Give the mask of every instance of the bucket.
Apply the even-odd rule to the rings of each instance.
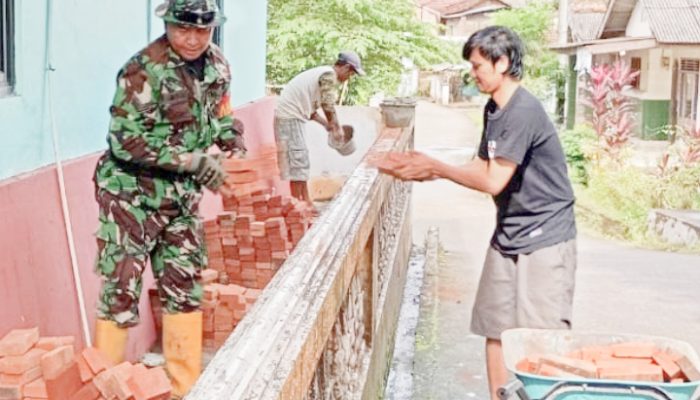
[[[342,155],[345,156],[352,154],[356,149],[355,143],[353,139],[354,133],[354,128],[349,125],[342,125],[343,136],[342,140],[335,140],[332,134],[329,134],[328,139],[328,144]]]
[[[416,100],[413,98],[388,98],[383,101],[380,106],[385,124],[388,127],[408,127],[411,123],[415,115],[415,110]]]

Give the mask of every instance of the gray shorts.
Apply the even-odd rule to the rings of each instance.
[[[494,339],[500,339],[501,334],[505,329],[519,328],[567,329],[571,328],[572,307],[575,282],[576,260],[576,239],[534,251],[533,253],[514,256],[504,255],[492,247],[488,250],[478,289],[472,314],[471,331],[475,334]]]
[[[309,155],[304,136],[305,126],[306,121],[295,119],[282,119],[275,117],[274,122],[274,131],[277,149],[277,157],[281,180],[304,181],[308,181],[309,177],[310,165]]]

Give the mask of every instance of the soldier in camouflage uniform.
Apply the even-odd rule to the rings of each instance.
[[[96,345],[116,362],[123,359],[126,340],[126,328],[139,323],[138,307],[142,286],[142,275],[149,258],[165,314],[163,319],[163,344],[167,370],[173,381],[175,395],[185,395],[200,373],[202,321],[199,309],[202,293],[200,272],[207,261],[202,236],[202,226],[197,214],[203,186],[216,192],[224,182],[225,174],[218,156],[206,154],[207,150],[215,144],[224,152],[244,151],[242,124],[233,118],[228,96],[230,80],[229,66],[219,48],[211,43],[212,29],[225,21],[214,0],[170,0],[158,7],[157,14],[165,20],[166,33],[130,59],[118,73],[116,94],[113,101],[108,141],[109,148],[99,160],[94,177],[100,225],[97,235],[99,251],[97,270],[103,281],[98,307]]]

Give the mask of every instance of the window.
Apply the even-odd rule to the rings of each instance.
[[[12,93],[12,86],[14,82],[13,68],[14,60],[14,49],[13,45],[14,39],[14,19],[13,4],[14,0],[0,0],[0,97],[8,95]]]
[[[213,41],[218,47],[222,47],[223,41],[223,26],[219,26],[215,27],[213,35]],[[224,13],[223,0],[216,0],[217,4],[221,12]]]
[[[633,57],[631,58],[630,67],[631,71],[638,72],[640,72],[639,73],[630,84],[633,88],[639,89],[641,74],[641,58],[639,57]]]

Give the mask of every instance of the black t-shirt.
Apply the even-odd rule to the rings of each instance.
[[[505,254],[524,254],[575,238],[576,232],[574,213],[574,195],[568,175],[563,151],[555,128],[539,101],[524,88],[519,87],[503,109],[499,109],[493,99],[488,102],[484,111],[484,129],[478,155],[483,160],[502,158],[516,163],[517,167],[512,178],[503,191],[494,197],[497,208],[497,225],[491,243],[496,249]]]

